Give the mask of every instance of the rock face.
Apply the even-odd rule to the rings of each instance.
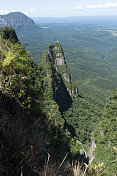
[[[42,66],[41,78],[42,76],[42,85],[44,92],[44,93],[46,97],[50,97],[50,99],[52,99],[58,104],[60,112],[64,112],[65,111],[70,107],[72,103],[72,99],[64,83],[61,75],[56,69],[54,66],[54,61],[52,57],[50,57],[50,55],[48,51],[45,51],[43,54],[41,68]]]
[[[59,66],[65,66],[66,62],[65,61],[63,50],[59,42],[57,42],[54,44],[49,46],[48,51],[50,57],[53,64],[54,64],[55,68],[57,68]]]
[[[43,85],[41,86],[45,87],[45,93],[58,104],[60,112],[63,112],[67,110],[71,106],[72,102],[72,98],[77,98],[78,96],[78,89],[76,85],[72,82],[70,74],[67,67],[65,59],[63,50],[60,43],[58,42],[57,42],[54,44],[49,45],[48,50],[44,52],[42,59],[42,65],[41,63],[42,69]]]
[[[96,144],[94,140],[95,139],[92,139],[92,143],[90,147],[88,152],[87,153],[87,157],[89,158],[89,162],[94,156],[94,152],[96,148]]]
[[[29,28],[33,26],[33,27],[36,26],[33,20],[22,13],[20,12],[12,12],[6,15],[0,15],[0,27],[6,26],[15,28],[16,29],[21,29],[26,27],[30,27]]]
[[[70,74],[67,66],[66,63],[63,50],[61,44],[57,41],[56,43],[49,46],[48,51],[49,56],[51,60],[51,62],[56,70],[61,76],[66,87],[67,87],[67,91],[68,91],[71,97],[77,98],[78,96],[78,87],[72,82]]]

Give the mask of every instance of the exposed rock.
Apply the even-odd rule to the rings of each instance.
[[[112,143],[111,141],[108,141],[108,147],[110,147]]]
[[[55,63],[52,61],[54,61],[52,56],[54,56],[49,53],[50,52],[45,51],[42,58],[42,69],[44,73],[42,76],[44,81],[43,84],[43,86],[45,90],[45,92],[49,92],[49,96],[58,104],[59,108],[60,111],[63,112],[67,110],[71,105],[72,103],[72,99],[69,93],[63,80],[63,78],[61,74],[56,69],[53,63]]]
[[[89,159],[90,161],[94,156],[94,154],[93,154],[96,148],[96,144],[94,139],[92,139],[92,143],[90,147],[88,153],[87,151],[87,156]]]
[[[104,136],[104,131],[101,127],[100,131],[100,135],[103,136]]]
[[[65,85],[66,85],[67,90],[72,97],[77,98],[78,96],[78,87],[72,82],[70,74],[68,70],[68,69],[65,59],[63,50],[61,45],[58,41],[54,44],[49,45],[48,52],[49,56],[51,60],[52,65],[53,65],[56,70],[61,76]]]
[[[71,78],[69,74],[65,73],[63,73],[63,78],[64,76],[65,81],[71,82]]]

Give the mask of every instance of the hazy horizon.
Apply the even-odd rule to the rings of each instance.
[[[58,18],[65,17],[84,16],[116,16],[117,14],[117,1],[115,0],[103,0],[103,3],[102,0],[78,0],[80,1],[74,0],[48,0],[42,0],[44,1],[38,0],[24,0],[26,1],[20,0],[11,0],[10,2],[7,0],[5,0],[1,2],[0,9],[0,13],[1,15],[6,14],[10,12],[14,12],[19,11],[24,13],[30,17],[52,17]]]
[[[58,17],[54,16],[34,16],[30,17],[30,15],[28,15],[24,12],[20,11],[10,11],[12,12],[3,13],[5,14],[0,13],[0,15],[6,15],[10,13],[13,13],[18,12],[22,13],[31,18],[61,18],[61,19],[64,18],[76,18],[74,17],[78,18],[76,17],[86,18],[84,17],[88,18],[99,17],[117,17],[117,13],[116,15],[110,15],[112,14],[108,15],[110,14],[106,15],[86,15],[88,16],[84,15],[70,16],[56,16]]]

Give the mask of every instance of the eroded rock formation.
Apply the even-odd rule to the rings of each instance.
[[[78,96],[78,87],[72,82],[70,73],[69,72],[65,59],[64,53],[61,45],[58,41],[54,44],[50,45],[49,44],[48,53],[51,60],[52,65],[53,65],[56,70],[61,76],[63,80],[64,84],[65,83],[67,90],[72,97],[77,98]]]

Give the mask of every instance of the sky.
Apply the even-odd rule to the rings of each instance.
[[[60,17],[79,16],[92,16],[113,15],[117,15],[117,0],[0,0],[0,14],[2,15],[11,12],[19,11],[24,13],[30,17]]]

